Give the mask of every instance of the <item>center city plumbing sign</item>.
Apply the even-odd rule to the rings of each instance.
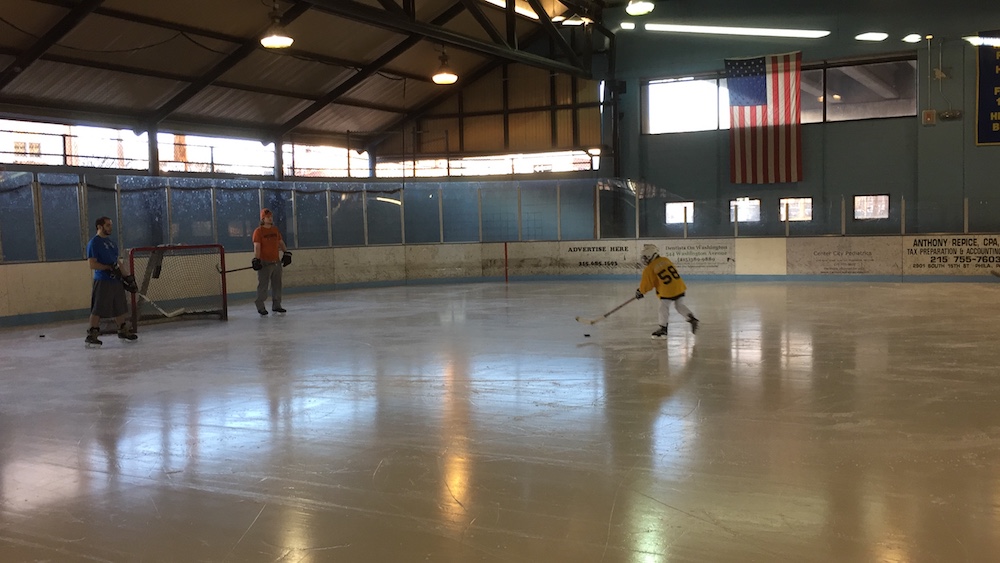
[[[1000,238],[996,235],[928,235],[924,236],[903,236],[903,275],[986,275],[992,270],[1000,270]]]

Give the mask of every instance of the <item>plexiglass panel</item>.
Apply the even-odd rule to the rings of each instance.
[[[330,245],[327,206],[327,192],[328,184],[299,182],[295,184],[295,198],[297,241],[297,247],[325,247]]]
[[[39,174],[38,179],[40,186],[42,222],[44,233],[45,257],[46,261],[71,260],[78,260],[84,257],[79,209],[79,176],[74,174]]]
[[[561,240],[593,240],[595,236],[595,189],[593,180],[565,180],[559,182],[560,217]]]
[[[399,185],[393,184],[369,184],[367,196],[368,244],[400,244],[402,240],[401,202],[402,192]]]
[[[248,251],[253,251],[252,233],[259,226],[260,212],[260,199],[259,182],[242,182],[226,181],[220,184],[215,191],[217,227],[217,237],[218,243],[223,245],[227,252]]]
[[[528,181],[520,182],[521,214],[521,240],[529,241],[558,240],[557,223],[557,181]]]
[[[420,243],[436,243],[441,241],[440,216],[439,210],[441,201],[440,188],[438,184],[426,184],[414,185],[410,184],[403,190],[404,202],[405,234],[405,240],[407,244]]]
[[[1,172],[0,177],[0,245],[2,245],[2,258],[3,262],[38,260],[35,224],[35,209],[32,188],[33,177],[32,173],[14,172]]]
[[[636,194],[634,188],[629,182],[621,180],[606,180],[599,182],[599,197],[601,228],[600,234],[602,238],[634,238],[636,234]]]
[[[101,217],[110,217],[115,223],[114,235],[116,242],[120,245],[120,234],[118,222],[117,201],[116,193],[117,178],[113,176],[95,175],[88,175],[84,177],[85,189],[85,196],[87,200],[87,213],[84,246],[96,233],[96,220]]]
[[[167,239],[166,194],[167,179],[155,177],[131,177],[119,177],[121,217],[121,225],[114,225],[121,233],[122,246],[119,251],[123,257],[127,254],[127,249],[165,244]]]
[[[289,183],[270,181],[262,182],[263,193],[263,207],[272,211],[274,225],[280,232],[286,247],[293,248],[297,246],[294,236],[292,220],[294,214],[293,212],[292,193],[291,188],[293,184]],[[258,212],[258,223],[259,221],[259,210]]]
[[[477,183],[469,182],[456,182],[443,185],[442,197],[444,242],[478,242],[480,237],[479,196]]]
[[[518,191],[516,183],[510,182],[494,183],[482,183],[482,210],[483,242],[496,242],[515,241],[519,240],[518,221]]]
[[[171,244],[213,244],[215,240],[215,232],[212,209],[212,191],[215,180],[195,178],[171,178],[170,183],[170,220],[169,235]]]
[[[364,203],[364,195],[357,184],[333,184],[330,197],[331,205],[331,223],[333,242],[333,246],[363,246],[365,242]]]

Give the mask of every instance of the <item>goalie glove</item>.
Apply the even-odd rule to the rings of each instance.
[[[644,295],[638,288],[635,293],[635,297],[636,299],[640,299],[644,298]]]
[[[281,261],[282,266],[285,267],[291,264],[292,260],[292,253],[288,251],[285,251],[282,256]]]

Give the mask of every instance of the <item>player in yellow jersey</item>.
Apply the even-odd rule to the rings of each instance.
[[[645,293],[655,288],[659,298],[658,319],[660,328],[652,333],[652,338],[666,338],[670,308],[672,302],[676,309],[689,322],[693,333],[697,332],[699,321],[683,302],[686,290],[686,285],[672,262],[667,258],[659,255],[657,247],[652,244],[645,244],[641,253],[641,260],[645,267],[643,271],[639,287],[636,291],[635,297],[639,299],[643,298]]]

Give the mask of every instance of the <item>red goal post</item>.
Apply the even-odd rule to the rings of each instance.
[[[217,244],[202,245],[166,245],[134,248],[129,251],[129,269],[135,277],[138,291],[131,295],[132,326],[183,319],[199,319],[214,318],[228,320],[224,248]]]

